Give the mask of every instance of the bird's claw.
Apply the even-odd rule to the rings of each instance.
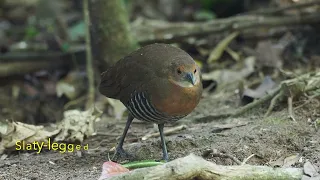
[[[168,162],[168,156],[163,156],[162,160],[166,162]]]
[[[117,148],[115,153],[112,159],[117,159],[119,158],[123,159],[121,158],[126,159],[132,159],[135,157],[129,153],[128,153],[122,148]]]

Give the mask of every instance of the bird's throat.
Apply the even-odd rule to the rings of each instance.
[[[175,81],[172,83],[176,83],[175,84],[180,86],[183,87],[188,87],[189,88],[194,87],[194,85],[188,81],[181,81],[179,82]]]

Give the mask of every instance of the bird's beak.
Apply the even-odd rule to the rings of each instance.
[[[196,78],[193,73],[187,73],[186,75],[186,79],[191,83],[192,83],[194,86],[196,82]]]

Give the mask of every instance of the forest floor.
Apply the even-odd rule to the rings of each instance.
[[[254,165],[289,166],[302,167],[304,162],[308,160],[315,165],[320,166],[320,131],[316,129],[309,119],[320,114],[319,104],[311,102],[294,111],[296,122],[289,118],[286,103],[278,104],[270,116],[263,118],[269,103],[255,108],[238,118],[226,118],[213,121],[207,118],[208,122],[193,123],[194,119],[216,113],[237,110],[239,98],[231,89],[228,93],[211,95],[203,98],[192,114],[172,125],[168,124],[165,129],[184,124],[187,128],[172,135],[167,135],[166,139],[170,160],[188,155],[192,153],[201,156],[210,161],[223,165],[236,165],[236,161],[227,157],[219,156],[219,154],[227,154],[241,161],[254,154],[246,163]],[[17,179],[21,180],[54,179],[98,179],[101,173],[103,162],[108,161],[108,155],[113,156],[109,152],[116,144],[125,124],[125,117],[119,122],[111,118],[103,117],[101,121],[97,122],[98,131],[97,135],[85,140],[84,144],[88,144],[89,150],[85,151],[61,154],[55,151],[46,151],[39,154],[29,153],[10,154],[8,158],[0,161],[0,179]],[[162,155],[159,136],[142,141],[141,139],[144,135],[157,132],[157,128],[153,125],[135,120],[128,133],[124,148],[136,156],[137,160],[146,159],[160,159]]]
[[[170,161],[193,153],[219,165],[237,165],[243,162],[253,165],[263,165],[275,167],[302,167],[307,160],[320,168],[320,119],[319,80],[317,86],[318,96],[312,99],[312,95],[303,92],[293,99],[293,109],[294,119],[289,116],[287,99],[276,103],[269,116],[265,116],[271,101],[261,104],[236,117],[212,117],[218,114],[237,112],[243,105],[240,99],[240,91],[261,82],[262,77],[271,76],[272,72],[278,72],[278,77],[272,78],[275,84],[304,73],[314,71],[319,72],[320,61],[319,42],[319,2],[308,2],[308,6],[297,6],[293,0],[289,9],[286,1],[273,1],[271,8],[278,4],[278,8],[264,14],[255,9],[267,9],[265,3],[258,1],[244,13],[230,18],[213,19],[206,22],[204,20],[208,10],[200,9],[198,1],[181,6],[171,5],[175,8],[181,7],[169,16],[157,12],[168,8],[158,8],[159,3],[146,4],[147,1],[131,1],[138,4],[132,8],[133,16],[129,19],[138,19],[131,24],[140,44],[162,41],[167,42],[175,41],[195,59],[203,65],[203,73],[214,75],[202,80],[215,82],[223,90],[204,94],[198,106],[190,115],[172,124],[165,124],[165,130],[181,126],[185,128],[165,136]],[[0,78],[0,119],[36,125],[57,125],[63,117],[63,112],[72,109],[83,109],[87,95],[86,73],[81,66],[85,59],[83,46],[85,32],[81,6],[78,1],[61,1],[67,7],[60,7],[42,3],[36,6],[40,11],[36,13],[28,7],[21,8],[22,4],[8,6],[7,10],[0,9],[1,24],[0,31],[0,59],[0,64],[13,64],[11,75],[1,66],[4,72]],[[61,153],[57,151],[45,150],[38,154],[33,151],[10,151],[0,155],[0,180],[10,180],[75,179],[79,180],[96,179],[100,177],[103,163],[113,156],[113,151],[123,131],[126,121],[125,115],[120,121],[110,116],[114,113],[112,103],[103,103],[105,112],[100,121],[96,122],[97,131],[96,135],[86,138],[81,145],[88,145],[88,150]],[[143,140],[144,136],[159,132],[154,124],[134,120],[129,130],[123,147],[138,160],[160,160],[162,153],[159,136]],[[156,15],[160,19],[176,16],[176,20],[164,23],[160,21],[146,21],[139,17],[151,18]],[[24,71],[14,67],[21,62],[34,63],[35,67]],[[64,88],[69,95],[70,86],[76,90],[72,97],[60,96],[57,89]],[[35,62],[41,62],[47,62],[44,70],[39,71]],[[69,58],[76,61],[69,72]],[[69,41],[66,34],[80,36]],[[41,22],[50,21],[54,22],[44,28]],[[38,51],[40,57],[34,59],[32,51]],[[61,63],[63,68],[56,69],[61,59],[68,64]],[[258,60],[253,63],[246,63],[253,56]],[[238,31],[242,33],[238,37],[235,32],[228,36],[229,32]],[[13,143],[19,136],[9,136]],[[61,17],[70,21],[60,24]],[[229,86],[221,86],[216,78],[223,84],[232,84]],[[198,22],[193,25],[180,22],[186,22]],[[54,33],[46,27],[55,27]],[[42,57],[43,51],[51,53]],[[199,13],[199,21],[194,17]],[[202,27],[197,23],[205,22]],[[299,87],[297,82],[293,88]],[[126,159],[118,162],[125,163]],[[154,8],[148,9],[154,4]],[[68,31],[64,33],[66,26]],[[3,61],[3,57],[9,58]],[[28,43],[28,48],[24,47]]]

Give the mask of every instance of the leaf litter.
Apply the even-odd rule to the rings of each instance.
[[[32,125],[19,122],[9,121],[0,121],[0,155],[6,151],[13,151],[17,141],[25,141],[25,143],[42,142],[47,143],[49,138],[53,138],[57,143],[62,141],[71,143],[78,142],[82,142],[87,137],[94,135],[95,131],[94,123],[99,121],[102,113],[96,108],[94,107],[86,111],[72,110],[65,111],[63,120],[54,126],[48,126]]]

